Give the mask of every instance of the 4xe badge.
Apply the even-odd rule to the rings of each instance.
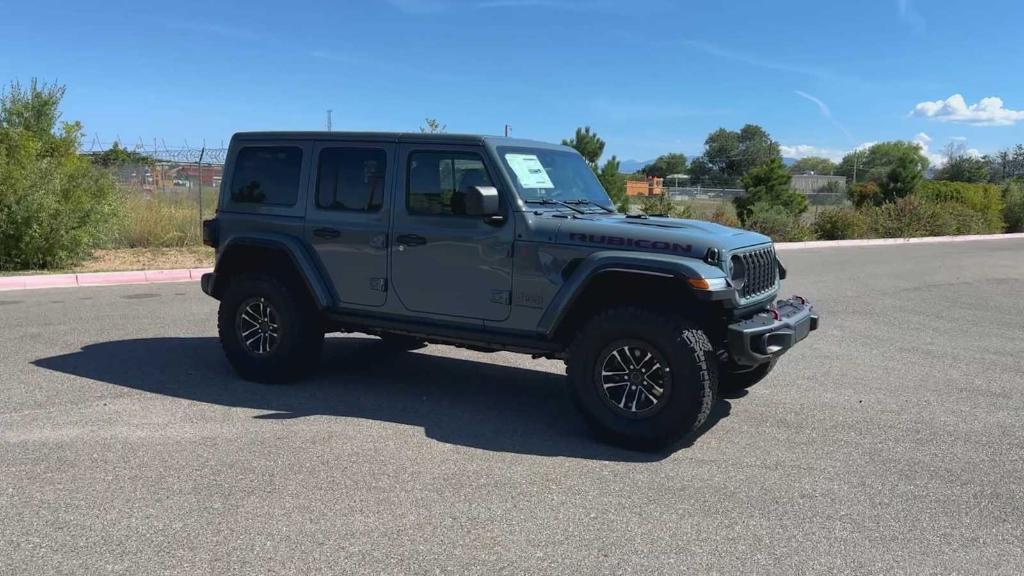
[[[569,233],[569,241],[603,245],[615,247],[627,247],[648,250],[658,250],[685,253],[692,253],[692,245],[671,242],[629,238],[617,236],[585,234],[579,233]]]

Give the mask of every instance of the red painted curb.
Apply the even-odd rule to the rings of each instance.
[[[39,275],[0,277],[0,291],[83,286],[103,286],[198,281],[204,273],[212,272],[212,268],[185,269],[91,273]]]

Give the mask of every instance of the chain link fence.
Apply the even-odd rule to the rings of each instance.
[[[212,217],[216,209],[227,148],[171,148],[163,146],[122,148],[111,145],[82,152],[106,167],[122,192],[124,224],[115,242],[119,247],[178,247],[197,246],[201,244],[201,223],[203,219]]]

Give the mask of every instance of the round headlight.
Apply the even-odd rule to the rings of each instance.
[[[734,288],[741,289],[746,279],[746,267],[741,257],[735,254],[730,260],[730,279]]]

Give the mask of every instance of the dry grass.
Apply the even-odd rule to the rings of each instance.
[[[137,248],[96,250],[92,257],[80,264],[66,269],[56,270],[29,270],[10,273],[0,273],[0,275],[19,275],[98,272],[148,270],[157,270],[212,267],[214,262],[214,250],[204,246],[196,247],[166,248]]]
[[[201,245],[201,223],[198,203],[192,194],[172,193],[165,194],[159,193],[148,195],[133,190],[129,190],[124,193],[122,204],[122,224],[111,244],[113,248],[185,247]],[[215,193],[204,199],[203,217],[209,218],[213,215],[215,208]]]

